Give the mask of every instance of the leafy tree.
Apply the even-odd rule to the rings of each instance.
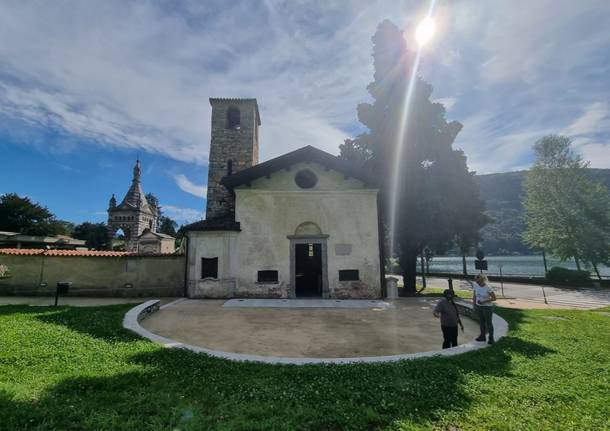
[[[46,208],[39,204],[34,202],[28,197],[21,197],[14,193],[9,193],[0,196],[0,230],[12,232],[17,232],[28,235],[38,235],[42,236],[51,235],[70,235],[72,227],[71,223],[56,219],[55,215]]]
[[[372,156],[371,152],[367,146],[364,139],[359,138],[354,140],[350,139],[345,139],[344,144],[339,145],[340,151],[339,157],[344,160],[355,166],[364,167],[366,163]]]
[[[157,216],[157,223],[156,230],[157,232],[169,235],[176,236],[177,232],[178,224],[174,220],[167,216],[163,215],[162,208],[157,197],[152,193],[147,193],[146,196],[147,201],[151,206],[153,210],[156,210]]]
[[[456,178],[465,182],[454,189],[458,195],[453,196],[454,204],[453,210],[456,214],[454,219],[455,227],[455,243],[460,251],[462,256],[463,275],[467,275],[466,255],[482,241],[481,228],[494,220],[485,214],[485,202],[480,198],[478,184],[474,179],[474,172],[469,179],[468,176],[456,176]]]
[[[159,199],[152,193],[147,193],[145,196],[148,203],[152,210],[156,213],[157,217],[157,228],[159,227],[160,223],[160,219],[162,214],[161,207],[159,201]]]
[[[159,226],[157,230],[160,233],[170,235],[175,237],[177,233],[176,229],[178,228],[178,224],[174,220],[169,217],[165,216],[161,216],[159,219]]]
[[[108,226],[104,223],[98,223],[84,222],[84,223],[77,225],[74,229],[73,237],[78,239],[85,240],[88,248],[99,250],[107,250],[111,249],[111,239],[109,235]]]
[[[59,235],[72,236],[75,225],[74,223],[62,220],[57,220],[55,219],[50,222],[50,232],[52,232],[52,235]]]
[[[478,191],[473,175],[469,173],[463,152],[452,149],[452,143],[463,126],[457,122],[446,122],[444,105],[431,102],[432,86],[419,77],[415,78],[409,108],[405,110],[406,96],[415,57],[414,52],[408,51],[402,32],[391,22],[387,20],[380,24],[373,38],[374,80],[367,88],[373,99],[373,104],[365,103],[358,106],[358,119],[370,130],[352,141],[348,140],[341,147],[343,159],[356,160],[360,154],[365,160],[363,167],[379,178],[386,225],[390,215],[389,205],[392,189],[392,174],[399,144],[403,147],[399,163],[400,171],[398,181],[397,210],[394,236],[397,244],[396,251],[403,274],[405,288],[410,294],[415,292],[417,258],[426,246],[436,252],[446,249],[460,235],[470,241],[473,231],[477,231],[486,221],[482,216],[483,205],[478,196]],[[404,118],[405,111],[410,114]]]
[[[610,198],[608,190],[605,186],[590,179],[587,173],[588,164],[572,151],[570,139],[564,136],[547,135],[533,145],[536,156],[535,163],[524,181],[526,196],[524,201],[526,230],[523,237],[530,246],[541,248],[563,260],[574,258],[578,269],[581,270],[581,260],[587,265],[592,265],[598,275],[597,266],[602,263],[608,264],[610,260]]]
[[[182,224],[177,231],[176,236],[177,239],[181,239],[185,237],[186,233],[186,225],[184,224]]]

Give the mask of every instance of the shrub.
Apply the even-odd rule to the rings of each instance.
[[[546,274],[546,279],[550,282],[570,285],[574,285],[578,284],[583,285],[591,285],[590,273],[585,270],[573,270],[561,267],[552,267]]]

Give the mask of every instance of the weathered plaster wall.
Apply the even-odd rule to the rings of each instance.
[[[380,297],[380,264],[379,259],[376,190],[367,188],[359,181],[334,171],[329,171],[314,163],[304,163],[275,173],[269,178],[261,178],[253,182],[250,187],[236,188],[236,218],[241,224],[242,230],[239,234],[237,244],[239,263],[236,274],[238,288],[254,297],[258,292],[265,297],[268,286],[260,286],[255,283],[258,270],[277,270],[279,274],[279,283],[271,296],[287,297],[290,281],[290,242],[287,236],[294,235],[296,228],[303,222],[315,222],[328,237],[328,283],[331,297]],[[294,175],[301,169],[307,168],[318,176],[318,182],[313,189],[301,189],[294,183]],[[342,269],[359,269],[360,278],[359,282],[339,282],[338,271]]]
[[[72,281],[71,295],[94,296],[123,296],[127,297],[150,296],[182,296],[184,288],[184,256],[142,257],[99,257],[0,255],[0,263],[8,267],[12,276],[6,279],[0,279],[0,294],[27,295],[54,295],[57,281]]]
[[[236,284],[235,272],[238,262],[236,247],[238,232],[228,231],[213,231],[203,232],[193,231],[188,233],[189,239],[188,296],[192,298],[226,298],[235,296]],[[201,262],[202,258],[213,258],[218,256],[218,279],[201,279],[202,271]]]

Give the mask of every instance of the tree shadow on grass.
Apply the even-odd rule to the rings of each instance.
[[[35,317],[45,323],[64,326],[72,330],[95,338],[113,342],[125,342],[141,340],[139,336],[127,330],[122,327],[122,321],[125,314],[129,309],[133,308],[136,304],[121,304],[96,307],[71,307],[67,306],[59,307],[49,307],[42,310],[36,310],[41,314]]]
[[[514,331],[519,329],[520,325],[530,322],[530,319],[524,311],[520,309],[509,308],[499,307],[495,306],[494,309],[494,313],[498,315],[508,322],[509,326],[509,330]]]
[[[133,370],[109,376],[77,377],[64,379],[44,392],[38,401],[15,401],[11,395],[0,396],[0,417],[6,418],[5,429],[134,429],[228,429],[245,430],[268,429],[304,430],[369,429],[387,426],[399,419],[424,426],[437,423],[445,412],[465,410],[473,401],[467,392],[468,374],[488,376],[511,376],[511,355],[518,354],[531,358],[543,356],[553,351],[540,345],[514,337],[506,337],[493,347],[449,358],[435,358],[386,364],[350,365],[275,366],[263,364],[231,362],[184,350],[157,348],[131,355],[124,366]],[[79,320],[65,320],[77,330],[105,337],[106,334]]]

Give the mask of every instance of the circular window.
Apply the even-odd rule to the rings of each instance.
[[[318,180],[316,174],[309,170],[302,170],[297,172],[295,176],[295,183],[301,188],[308,189],[314,187],[317,183]]]

